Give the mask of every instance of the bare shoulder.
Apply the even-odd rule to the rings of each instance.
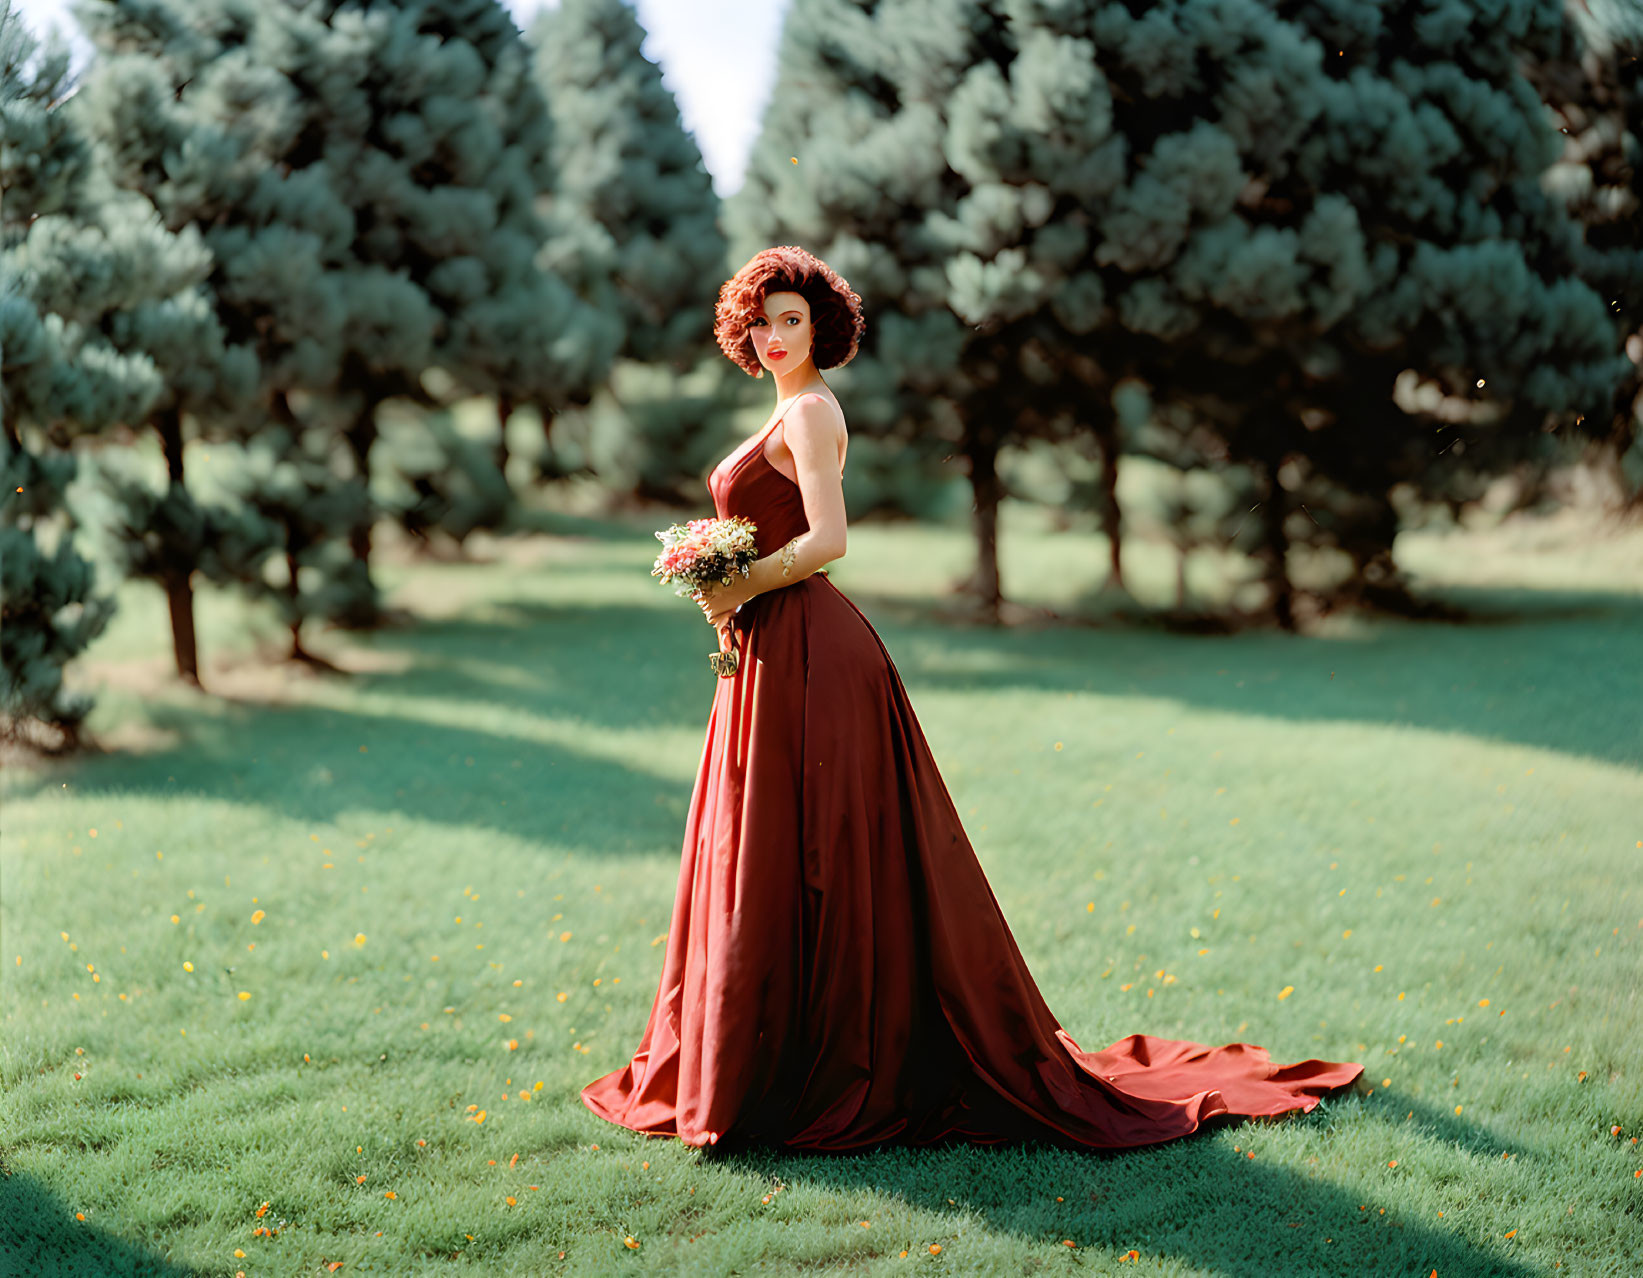
[[[767,454],[772,465],[789,478],[795,478],[785,469],[790,465],[796,466],[796,459],[788,443],[788,428],[794,427],[807,448],[814,447],[824,455],[828,445],[836,450],[841,471],[845,460],[848,436],[842,411],[831,396],[818,393],[809,393],[800,397],[787,411],[786,417],[771,434]]]
[[[846,424],[842,408],[832,396],[813,391],[799,397],[788,410],[783,425],[794,424],[805,434],[842,441],[847,435]]]

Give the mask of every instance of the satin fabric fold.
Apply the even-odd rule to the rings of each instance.
[[[740,668],[717,684],[686,821],[674,906],[656,995],[640,1044],[627,1064],[585,1085],[580,1096],[591,1111],[625,1128],[695,1144],[765,1142],[791,1149],[844,1151],[882,1144],[993,1143],[1036,1140],[1110,1150],[1186,1136],[1211,1119],[1304,1111],[1362,1074],[1362,1065],[1311,1059],[1277,1066],[1263,1048],[1240,1042],[1217,1047],[1135,1033],[1098,1052],[1084,1052],[1061,1027],[1039,992],[973,851],[890,654],[864,614],[823,574],[755,596],[735,619]],[[800,491],[763,453],[772,424],[753,447],[709,477],[717,513],[752,517],[761,557],[807,529]]]

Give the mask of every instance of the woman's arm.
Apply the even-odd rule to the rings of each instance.
[[[784,439],[793,459],[809,528],[777,552],[758,558],[744,580],[750,596],[796,583],[847,553],[846,515],[839,461],[842,426],[832,405],[820,395],[803,397],[788,410],[784,422]]]

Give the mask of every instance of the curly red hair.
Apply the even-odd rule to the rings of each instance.
[[[764,373],[746,331],[754,319],[762,316],[767,293],[787,291],[800,293],[809,303],[814,340],[812,356],[818,370],[842,366],[854,357],[865,328],[860,297],[834,269],[798,245],[783,245],[762,250],[721,286],[716,309],[715,338],[726,356],[754,377]]]

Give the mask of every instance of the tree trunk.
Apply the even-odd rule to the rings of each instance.
[[[374,601],[377,593],[369,571],[375,510],[370,494],[370,451],[378,435],[374,412],[380,399],[368,392],[365,404],[344,432],[354,463],[356,480],[361,486],[365,512],[348,531],[348,540],[360,577],[365,584],[364,595],[353,597],[341,611],[332,615],[333,624],[346,629],[367,630],[383,625],[386,620],[385,610]]]
[[[1264,459],[1262,515],[1263,545],[1259,555],[1266,565],[1266,579],[1271,593],[1270,606],[1280,629],[1293,633],[1296,628],[1293,608],[1294,590],[1287,573],[1287,533],[1285,525],[1288,512],[1288,495],[1279,480],[1279,471],[1284,459],[1282,451],[1276,449]]]
[[[1623,458],[1635,444],[1637,433],[1634,424],[1638,419],[1638,413],[1643,394],[1643,380],[1632,376],[1616,394],[1611,429],[1605,441],[1605,459],[1608,471],[1619,497],[1616,513],[1625,516],[1643,515],[1643,483],[1633,487],[1624,471]]]
[[[306,660],[308,655],[304,649],[301,635],[303,616],[299,606],[298,557],[292,544],[295,537],[295,531],[287,522],[287,538],[286,560],[288,572],[288,584],[286,588],[290,604],[291,660]]]
[[[505,480],[509,454],[507,435],[507,426],[515,407],[514,399],[507,395],[499,395],[497,401],[498,432],[494,455],[496,468]]]
[[[1120,446],[1116,416],[1109,401],[1092,400],[1091,428],[1101,453],[1100,491],[1098,511],[1100,526],[1109,539],[1109,577],[1104,587],[1128,592],[1123,577],[1121,554],[1122,543],[1121,512],[1116,493]]]
[[[369,398],[344,433],[351,451],[357,479],[364,489],[368,500],[370,484],[370,452],[377,435],[375,416],[376,402]],[[372,519],[369,514],[349,529],[349,545],[356,559],[368,568],[372,533]]]
[[[974,499],[972,524],[977,544],[977,560],[974,574],[965,587],[975,595],[981,608],[983,620],[993,625],[999,624],[1002,598],[999,568],[997,531],[1002,485],[996,469],[998,450],[997,437],[990,428],[982,431],[967,431],[964,449],[968,461]]]
[[[554,412],[549,405],[539,400],[533,401],[541,421],[542,448],[535,461],[535,468],[533,478],[537,483],[547,483],[561,478],[558,466],[553,456],[553,448],[551,436],[555,420]]]
[[[1339,592],[1346,597],[1377,608],[1390,606],[1396,611],[1402,611],[1409,600],[1408,584],[1397,564],[1393,552],[1394,542],[1398,527],[1397,512],[1389,497],[1382,495],[1373,508],[1353,520],[1343,531],[1343,547],[1351,558],[1354,568],[1354,578]]]
[[[192,605],[191,573],[169,573],[163,584],[167,595],[172,632],[175,665],[179,678],[198,689],[202,687],[198,671],[197,642]]]
[[[166,574],[162,584],[167,597],[172,633],[175,666],[179,678],[197,688],[202,687],[198,670],[197,639],[193,613],[192,570],[184,568]],[[171,488],[181,488],[184,483],[184,460],[180,409],[174,403],[159,412],[152,421],[161,440]]]
[[[299,574],[299,556],[306,547],[306,536],[294,520],[285,517],[282,521],[284,532],[284,549],[289,581],[285,589],[289,603],[291,644],[289,659],[295,661],[308,661],[310,657],[302,643],[303,614],[300,605]],[[276,389],[272,396],[273,417],[292,432],[292,448],[301,448],[303,424],[291,406],[285,389]]]

